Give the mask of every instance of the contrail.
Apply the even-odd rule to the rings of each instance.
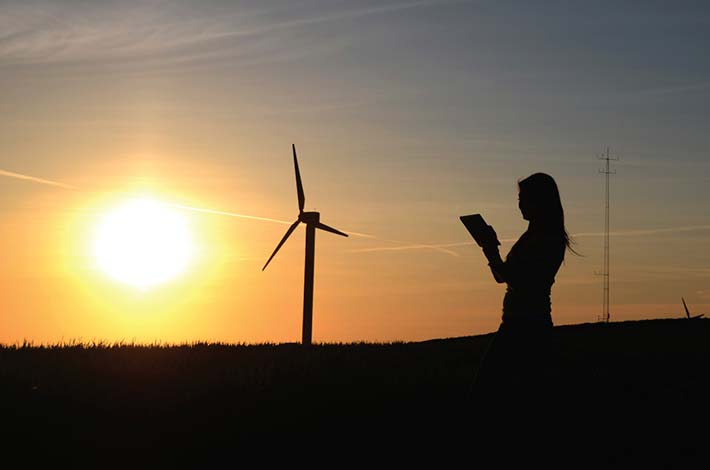
[[[460,242],[440,244],[406,244],[401,246],[389,247],[377,247],[349,250],[351,252],[355,252],[362,253],[367,252],[390,251],[398,251],[424,249],[430,249],[458,257],[460,254],[448,248],[476,245],[474,241],[470,241],[468,242]],[[511,238],[509,239],[500,239],[501,242],[513,242],[517,240]],[[393,240],[382,240],[394,243],[405,243],[405,242]]]
[[[472,241],[467,242],[448,243],[428,244],[410,244],[401,246],[387,247],[376,247],[351,250],[349,251],[361,253],[367,252],[396,251],[424,249],[431,249],[439,251],[455,256],[460,256],[455,252],[448,248],[467,246],[476,244]],[[710,230],[710,225],[696,225],[694,226],[687,226],[631,230],[610,232],[610,236],[620,237],[653,235],[667,233],[673,233],[686,232],[700,230]],[[605,234],[602,232],[581,232],[572,234],[571,237],[600,237]],[[501,242],[514,242],[518,240],[514,238],[509,238],[505,239],[500,239]],[[382,240],[397,243],[404,243],[392,240]]]
[[[176,208],[182,210],[232,217],[276,223],[290,225],[294,222],[270,218],[249,215],[225,211],[194,207],[171,203],[162,203],[166,206]],[[8,171],[0,169],[0,176],[4,176],[8,177],[57,187],[68,190],[81,191],[79,187],[60,182]],[[356,232],[348,232],[349,235],[365,238],[376,239],[374,235]]]
[[[686,232],[700,230],[706,230],[710,229],[710,225],[697,225],[695,226],[687,226],[671,227],[651,229],[645,229],[633,230],[610,232],[609,236],[626,236],[647,235],[651,235],[665,233]],[[585,232],[581,233],[572,234],[573,237],[595,237],[605,235],[601,232]]]
[[[57,187],[70,190],[79,190],[79,188],[74,186],[59,182],[31,176],[8,171],[0,169],[0,176],[4,176],[12,178],[24,180]]]
[[[380,240],[383,241],[400,244],[399,246],[363,248],[361,249],[349,250],[349,252],[356,253],[387,251],[400,251],[424,249],[429,249],[447,254],[456,257],[460,256],[458,252],[448,249],[454,247],[466,246],[475,244],[473,241],[469,242],[463,242],[439,244],[410,243],[397,240]],[[515,241],[513,240],[503,239],[502,241]]]
[[[167,203],[164,205],[183,210],[217,215],[263,221],[277,223],[286,225],[290,225],[294,222],[275,219],[241,214],[232,212],[208,209],[194,207],[181,205],[179,204]],[[374,235],[350,231],[345,231],[348,235],[366,238],[376,239]]]
[[[200,208],[169,203],[165,203],[164,205],[183,210],[218,215],[255,220],[264,221],[288,225],[292,225],[292,222],[269,218],[253,216],[231,212],[216,210]]]
[[[438,245],[416,244],[409,245],[398,246],[388,247],[384,247],[366,248],[354,250],[348,250],[349,252],[354,253],[359,253],[383,251],[400,251],[422,249],[431,249],[437,251],[457,257],[460,255],[454,251],[446,249],[446,245]]]
[[[374,239],[379,239],[374,235],[356,232],[344,230],[342,230],[346,233],[351,236],[354,236],[363,238]]]
[[[399,244],[401,246],[378,247],[347,250],[352,253],[378,252],[385,251],[401,251],[427,249],[441,252],[456,257],[461,256],[450,248],[474,245],[474,241],[437,244],[412,243],[395,240],[381,239],[373,235],[345,230],[349,235]],[[171,203],[164,203],[168,206],[183,210],[210,214],[276,223],[290,226],[293,222],[276,219],[248,215],[233,212],[201,208]],[[710,230],[710,225],[697,225],[693,226],[687,226],[632,230],[611,232],[610,236],[636,236],[683,232],[699,230]],[[52,186],[75,191],[82,191],[79,187],[64,183],[0,169],[0,176],[8,177]],[[603,236],[602,232],[581,232],[570,235],[574,237],[592,237]],[[517,239],[510,238],[499,240],[505,242],[513,242]]]

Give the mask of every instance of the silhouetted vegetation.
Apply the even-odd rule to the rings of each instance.
[[[410,439],[461,439],[474,454],[476,447],[472,434],[503,422],[513,433],[517,432],[504,403],[477,404],[470,401],[470,383],[490,335],[485,335],[410,343],[317,344],[307,350],[296,344],[231,345],[200,343],[188,345],[78,344],[51,346],[20,345],[0,347],[0,404],[5,442],[20,442],[34,449],[78,444],[84,453],[89,450],[134,449],[210,450],[225,449],[258,442],[311,438],[321,444],[327,439],[367,446],[384,439],[391,445]],[[675,436],[683,436],[686,447],[679,448],[686,457],[694,455],[691,425],[700,417],[710,393],[707,366],[710,362],[710,321],[680,319],[554,327],[560,354],[547,380],[554,395],[546,405],[550,416],[562,410],[570,422],[579,425],[569,431],[607,425],[606,434],[632,424],[642,429],[640,418],[677,419],[679,428],[664,430],[667,444]],[[638,442],[631,435],[625,442]]]

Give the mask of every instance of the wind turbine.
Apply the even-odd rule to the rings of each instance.
[[[683,305],[686,313],[687,318],[690,319],[702,318],[705,315],[703,314],[696,315],[692,317],[687,306],[684,299],[682,298]]]
[[[298,198],[299,212],[298,218],[290,227],[262,269],[263,272],[284,243],[301,222],[306,224],[305,265],[304,288],[302,345],[311,346],[312,332],[312,321],[313,299],[315,242],[316,229],[321,229],[341,236],[348,237],[348,235],[320,222],[320,212],[304,212],[305,197],[296,154],[295,144],[292,144]]]

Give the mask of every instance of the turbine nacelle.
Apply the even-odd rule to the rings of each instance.
[[[320,224],[320,212],[300,212],[298,219],[301,222],[307,224]]]

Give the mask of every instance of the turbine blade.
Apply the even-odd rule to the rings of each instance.
[[[262,269],[263,272],[274,257],[281,247],[286,241],[291,234],[296,228],[300,222],[300,220],[296,220],[289,228],[284,236]]]
[[[348,235],[338,230],[319,222],[319,223],[316,224],[316,228],[320,229],[339,235],[346,237],[348,237]]]
[[[682,298],[682,300],[687,317],[690,318],[690,316],[691,316],[687,306],[684,300],[684,298]]]
[[[292,146],[294,161],[296,180],[297,187],[299,208],[299,212],[303,212],[305,203],[305,197],[303,187],[296,154],[295,144],[292,144]]]

